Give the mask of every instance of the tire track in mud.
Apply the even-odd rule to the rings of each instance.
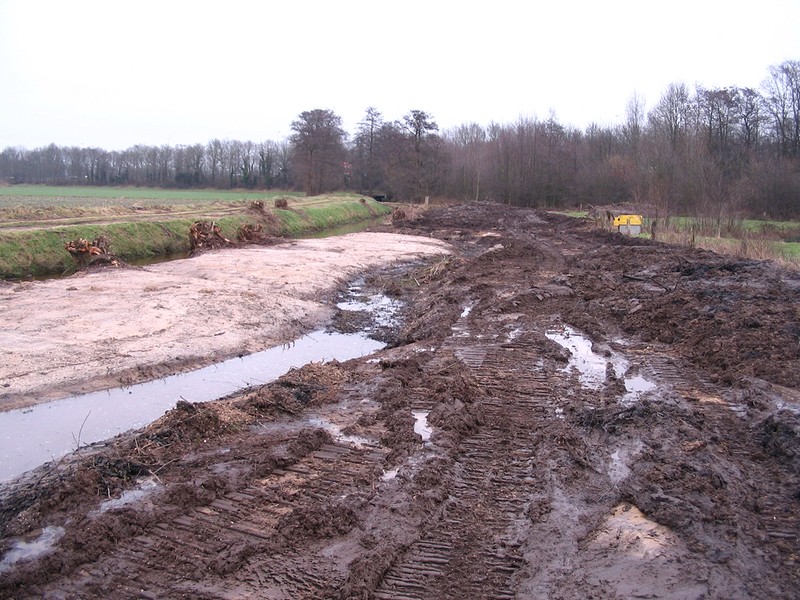
[[[642,569],[641,582],[634,573],[604,585],[605,592],[634,589],[671,590],[666,597],[700,598],[709,593],[708,572],[701,568],[695,576],[682,575],[670,565],[654,572],[646,559],[630,559],[626,551],[641,552],[640,544],[659,549],[668,563],[686,561],[707,532],[678,532],[646,518],[636,507],[624,504],[628,466],[643,449],[642,442],[627,437],[637,432],[635,427],[596,436],[582,424],[597,409],[599,416],[638,412],[636,406],[621,404],[626,389],[613,377],[594,391],[579,384],[575,375],[549,359],[540,339],[547,327],[538,323],[531,338],[519,327],[511,340],[482,343],[469,337],[468,316],[462,315],[437,355],[426,367],[427,372],[441,372],[455,359],[465,366],[482,392],[479,402],[482,423],[479,430],[460,440],[448,490],[450,497],[440,512],[425,525],[420,536],[390,567],[372,596],[382,600],[420,600],[430,598],[459,598],[573,597],[585,590],[589,578],[610,576],[609,565],[629,563],[629,569]],[[702,427],[703,416],[692,417],[696,408],[685,403],[697,397],[716,399],[696,406],[716,428],[729,430],[740,406],[722,397],[722,391],[664,348],[632,344],[624,352],[626,368],[658,384],[657,398],[690,419],[687,425]],[[797,529],[796,520],[765,499],[762,521],[778,540]],[[751,456],[754,450],[744,435],[730,444],[732,455]],[[692,451],[691,432],[685,437],[677,433],[678,446]],[[576,581],[573,570],[588,561],[583,579]]]
[[[330,526],[332,536],[339,532],[336,511],[341,508],[334,499],[345,497],[359,486],[375,479],[376,465],[382,464],[388,449],[376,447],[358,447],[334,442],[324,445],[296,463],[274,470],[266,478],[251,481],[244,487],[217,497],[207,505],[192,507],[173,519],[156,523],[141,535],[119,542],[112,552],[47,590],[48,597],[73,597],[76,592],[83,598],[205,598],[218,598],[230,593],[270,598],[317,598],[321,589],[334,589],[343,576],[327,567],[325,561],[315,561],[313,554],[285,544],[287,535],[296,537],[293,543],[315,534],[305,520],[320,519],[320,527]],[[332,511],[329,524],[325,522],[325,511]],[[350,509],[344,508],[345,517]]]
[[[438,354],[426,367],[429,372],[441,371],[454,358],[467,367],[482,394],[479,400],[482,424],[479,431],[460,440],[449,491],[450,497],[434,522],[428,523],[420,537],[387,571],[372,597],[383,600],[412,600],[464,597],[502,600],[516,597],[516,583],[520,571],[526,567],[522,545],[532,499],[543,494],[546,483],[537,461],[536,439],[537,431],[557,424],[553,377],[535,364],[542,359],[534,343],[522,340],[506,343],[476,343],[469,334],[469,311],[465,310]]]

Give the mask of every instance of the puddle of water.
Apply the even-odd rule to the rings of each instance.
[[[402,302],[398,300],[390,298],[382,294],[374,294],[367,296],[357,294],[361,288],[357,286],[351,286],[348,290],[350,294],[350,299],[336,304],[337,308],[344,311],[363,312],[370,312],[376,325],[380,327],[391,327],[398,324],[398,320],[397,316],[402,306]]]
[[[640,393],[650,391],[657,387],[655,383],[639,375],[631,377],[625,377],[625,384],[626,390],[630,393]]]
[[[244,388],[272,381],[292,368],[298,368],[312,361],[347,360],[371,354],[386,345],[359,334],[342,334],[317,331],[300,338],[291,344],[277,347],[243,357],[231,359],[197,370],[145,383],[72,397],[19,410],[0,413],[0,481],[4,481],[51,460],[57,459],[79,446],[107,439],[128,430],[142,427],[161,416],[181,399],[193,402],[206,402],[225,396]]]
[[[546,337],[569,351],[571,355],[566,371],[574,368],[578,370],[580,383],[589,389],[599,389],[606,382],[606,371],[608,363],[611,363],[617,377],[622,377],[629,366],[623,356],[613,355],[609,358],[595,353],[592,348],[592,342],[576,330],[567,325],[558,330],[550,330],[545,333]]]
[[[571,356],[565,371],[575,368],[579,371],[579,380],[583,386],[592,389],[599,389],[605,384],[607,369],[610,363],[617,378],[625,376],[630,365],[627,359],[623,355],[613,352],[607,357],[594,352],[592,342],[576,330],[567,325],[560,329],[547,331],[545,335],[549,339],[557,343],[570,352]],[[620,401],[624,406],[629,406],[635,403],[646,393],[656,389],[657,384],[640,375],[624,377],[624,383],[626,391]],[[623,340],[615,340],[616,344]]]
[[[379,446],[379,443],[374,440],[361,436],[349,435],[342,433],[341,427],[333,423],[326,419],[317,417],[308,418],[308,423],[312,425],[323,429],[329,432],[334,439],[338,442],[352,445],[357,448],[362,448],[365,446]]]
[[[466,320],[471,313],[475,305],[474,301],[464,306],[460,315],[459,321],[451,326],[451,330],[453,333],[453,337],[462,338],[467,338],[471,336],[469,328],[466,322]]]
[[[414,432],[420,435],[423,442],[429,441],[432,434],[432,428],[428,423],[427,419],[429,412],[425,411],[411,411],[415,419]]]
[[[388,471],[384,471],[381,477],[381,481],[387,482],[392,480],[396,478],[398,474],[398,469],[396,468]]]
[[[0,573],[10,570],[13,565],[19,562],[35,559],[46,554],[52,550],[55,543],[64,535],[65,531],[62,527],[46,527],[39,536],[34,541],[15,540],[0,562]]]
[[[146,477],[139,480],[136,487],[125,491],[118,498],[110,499],[100,504],[99,511],[101,513],[121,508],[130,504],[135,503],[151,494],[161,486],[155,477]]]
[[[622,405],[629,406],[638,401],[642,395],[653,390],[658,386],[655,383],[639,375],[631,377],[626,377],[624,381],[627,392],[621,400]]]
[[[506,333],[506,338],[508,342],[512,342],[521,336],[523,332],[522,328],[518,327],[511,330]]]
[[[616,449],[610,456],[611,460],[607,471],[612,483],[616,484],[620,482],[630,475],[629,463],[643,449],[643,445],[639,440],[626,444]]]
[[[611,456],[611,463],[608,470],[608,473],[612,483],[616,484],[623,480],[630,474],[630,470],[620,455],[621,450],[617,449]]]
[[[777,400],[775,403],[776,408],[778,411],[783,410],[787,410],[796,414],[800,414],[800,404],[782,400]]]

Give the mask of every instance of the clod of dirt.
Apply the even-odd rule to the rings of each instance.
[[[324,539],[346,534],[358,525],[358,519],[354,510],[348,506],[336,502],[319,505],[313,505],[291,513],[279,522],[278,528],[287,538],[320,538]]]
[[[768,416],[760,425],[760,438],[762,446],[769,454],[786,462],[792,466],[795,472],[800,473],[800,415],[787,410]]]

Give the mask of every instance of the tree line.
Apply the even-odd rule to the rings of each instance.
[[[633,94],[626,108],[624,122],[609,126],[592,124],[583,131],[559,122],[554,113],[545,119],[521,116],[515,123],[466,124],[441,132],[433,116],[422,110],[411,110],[399,120],[387,121],[376,107],[368,108],[352,137],[343,130],[341,118],[328,108],[303,111],[291,125],[292,134],[286,140],[255,143],[216,139],[192,146],[137,146],[121,151],[51,145],[31,150],[9,146],[0,153],[0,179],[12,183],[300,189],[311,195],[343,188],[408,201],[418,201],[427,196],[442,196],[468,201],[494,201],[534,207],[557,207],[630,201],[655,207],[656,212],[718,216],[739,212],[779,218],[800,215],[800,61],[789,61],[770,67],[762,87],[689,88],[685,83],[671,83],[648,112],[643,99]]]

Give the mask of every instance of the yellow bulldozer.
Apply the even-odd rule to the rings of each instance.
[[[614,217],[613,222],[613,228],[621,233],[633,236],[638,235],[642,232],[643,220],[642,215],[634,214],[622,214]]]

